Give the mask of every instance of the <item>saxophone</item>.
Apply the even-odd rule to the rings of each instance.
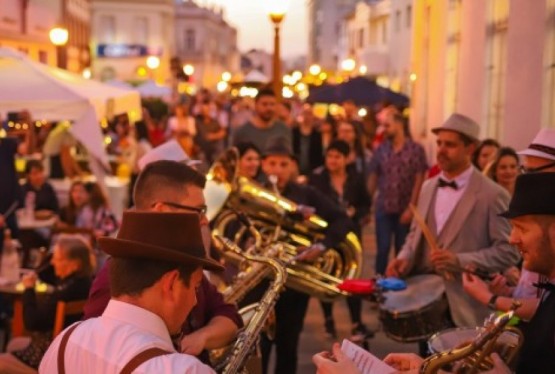
[[[420,374],[436,374],[442,369],[452,373],[465,374],[472,374],[484,371],[491,370],[493,366],[489,355],[500,348],[496,347],[498,338],[506,331],[514,333],[519,337],[517,345],[513,346],[502,347],[500,354],[501,358],[509,365],[512,364],[523,342],[523,336],[519,329],[511,327],[506,327],[513,316],[515,311],[522,304],[518,302],[514,302],[510,310],[496,317],[493,315],[486,320],[483,331],[470,343],[447,351],[438,353],[431,356],[424,361],[420,369]]]
[[[230,354],[226,358],[221,366],[216,368],[218,371],[222,369],[224,374],[233,374],[243,372],[246,361],[250,356],[268,317],[272,310],[287,279],[287,272],[285,268],[278,260],[264,256],[255,255],[244,252],[232,241],[219,235],[214,236],[228,251],[232,251],[236,253],[241,253],[247,260],[264,264],[272,268],[275,274],[274,280],[258,304],[254,314],[250,320],[249,324],[240,332]]]

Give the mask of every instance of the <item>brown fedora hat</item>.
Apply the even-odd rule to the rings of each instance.
[[[208,270],[221,271],[225,269],[219,263],[207,257],[202,238],[199,215],[195,213],[181,213],[126,211],[123,215],[121,227],[116,238],[103,237],[99,239],[99,247],[113,257],[147,259],[182,263],[187,264],[196,264]]]

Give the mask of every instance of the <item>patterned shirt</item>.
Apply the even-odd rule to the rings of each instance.
[[[377,209],[381,209],[387,213],[402,213],[407,207],[410,202],[412,191],[415,181],[416,175],[420,173],[424,173],[428,168],[426,157],[423,147],[408,138],[400,151],[394,152],[391,141],[387,140],[382,143],[376,151],[371,161],[369,168],[369,174],[377,174],[378,178],[378,195],[376,201]]]

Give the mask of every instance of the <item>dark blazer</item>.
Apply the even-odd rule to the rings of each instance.
[[[310,136],[309,148],[309,159],[310,169],[313,170],[318,167],[322,165],[324,160],[323,151],[322,138],[320,132],[315,129],[314,128]],[[292,140],[293,150],[295,157],[299,160],[301,156],[301,137],[302,135],[298,127],[292,130]]]
[[[290,181],[282,192],[283,196],[298,204],[308,206],[315,209],[315,213],[328,222],[324,240],[321,242],[327,247],[335,247],[342,241],[348,233],[354,229],[353,225],[343,209],[334,201],[312,186],[298,184]]]
[[[357,230],[357,234],[360,234],[361,229],[360,224],[361,219],[365,217],[369,212],[371,206],[372,200],[367,190],[365,180],[363,176],[352,169],[348,169],[347,176],[344,187],[343,196],[341,197],[334,188],[331,183],[329,172],[324,167],[320,167],[313,172],[309,178],[309,184],[345,208],[351,206],[355,208],[355,215],[351,218]]]

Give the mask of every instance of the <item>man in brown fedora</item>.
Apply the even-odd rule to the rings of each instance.
[[[423,185],[418,201],[417,209],[436,238],[438,248],[431,248],[424,238],[421,227],[413,220],[411,230],[399,255],[388,267],[386,272],[387,276],[402,276],[432,273],[442,274],[449,273],[452,280],[444,282],[452,322],[459,327],[480,325],[489,313],[487,308],[463,292],[461,276],[456,270],[471,264],[478,265],[486,271],[501,271],[517,263],[519,256],[517,252],[508,242],[510,228],[508,222],[497,215],[506,210],[510,198],[507,192],[475,169],[471,163],[471,156],[475,149],[479,134],[479,126],[471,119],[463,115],[455,113],[448,118],[442,126],[431,130],[437,137],[437,161],[441,171],[439,175],[426,181]]]
[[[158,160],[145,166],[138,178],[134,191],[135,209],[140,211],[185,212],[199,214],[201,227],[206,248],[210,243],[210,232],[207,219],[205,214],[206,204],[203,194],[203,190],[206,180],[204,176],[184,163],[166,160]],[[235,338],[238,328],[242,327],[242,320],[235,305],[224,302],[223,295],[204,276],[197,290],[197,304],[193,309],[183,327],[183,337],[181,341],[181,351],[199,357],[203,362],[208,363],[208,355],[207,350],[221,348],[228,344]],[[109,267],[112,260],[108,260],[99,272],[94,280],[84,312],[84,319],[100,316],[104,311],[110,299],[110,274]],[[167,154],[161,156],[177,158]]]
[[[99,248],[112,256],[110,267],[110,285],[112,298],[102,316],[72,325],[57,337],[43,358],[39,371],[43,373],[154,373],[158,372],[213,373],[211,368],[203,364],[193,356],[178,353],[173,346],[171,336],[180,334],[182,326],[187,316],[196,303],[196,290],[203,276],[202,269],[220,271],[224,268],[206,255],[201,232],[199,215],[195,213],[168,213],[129,211],[124,213],[121,228],[116,238],[99,238]]]

